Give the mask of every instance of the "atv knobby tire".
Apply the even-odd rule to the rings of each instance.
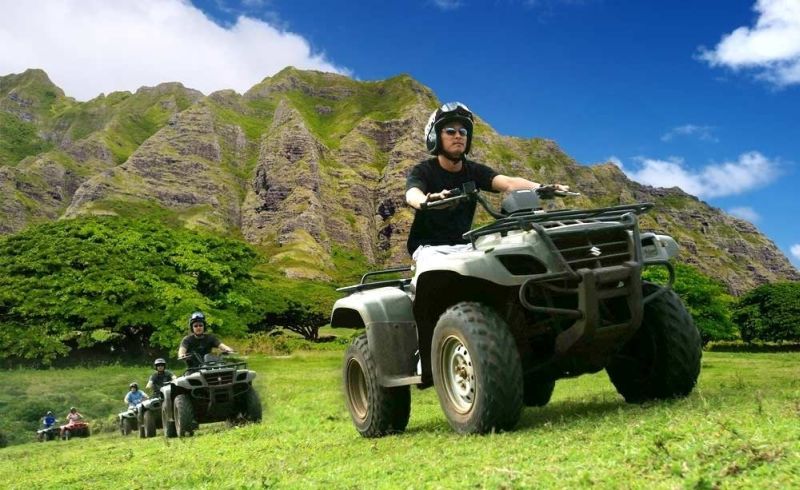
[[[260,423],[262,419],[262,407],[259,396],[254,387],[251,386],[249,390],[243,395],[243,408],[242,413],[247,421],[256,423]]]
[[[191,436],[193,435],[194,427],[194,413],[191,398],[186,394],[178,394],[174,400],[174,413],[175,427],[178,437]]]
[[[489,307],[478,303],[463,302],[450,307],[440,316],[433,334],[431,356],[433,380],[441,406],[452,428],[462,434],[482,434],[497,430],[512,430],[518,421],[523,403],[523,383],[521,363],[516,343],[505,321]]]
[[[164,434],[165,438],[172,438],[177,437],[176,425],[174,421],[169,421],[170,417],[168,416],[170,415],[167,411],[167,404],[162,402],[162,425],[164,430]]]
[[[381,437],[385,435],[404,431],[409,421],[411,404],[409,386],[404,386],[389,388],[380,385],[376,363],[369,348],[366,335],[360,335],[349,347],[346,352],[343,369],[343,380],[346,406],[359,433],[365,437]]]
[[[133,419],[127,418],[123,418],[121,424],[121,432],[123,436],[127,436],[134,430],[136,425]]]
[[[687,396],[695,386],[700,370],[702,351],[701,337],[690,315],[675,292],[668,290],[645,305],[642,324],[634,336],[612,360],[606,369],[613,384],[628,403],[642,403],[649,400],[674,398]],[[660,287],[650,283],[643,283],[643,295],[646,296],[657,291]]]
[[[147,410],[143,415],[143,419],[142,426],[144,437],[147,438],[156,437],[156,425],[157,414],[151,410]]]

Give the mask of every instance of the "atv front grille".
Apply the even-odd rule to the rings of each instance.
[[[628,232],[624,228],[618,227],[610,227],[598,229],[588,229],[573,231],[565,231],[550,233],[549,237],[568,265],[574,270],[585,268],[592,269],[619,265],[632,259],[631,243]]]
[[[204,375],[207,385],[212,386],[216,386],[223,385],[232,384],[234,379],[235,371],[231,370],[227,370],[223,371],[215,371],[205,372]]]

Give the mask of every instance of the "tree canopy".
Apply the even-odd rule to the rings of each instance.
[[[749,343],[755,340],[778,342],[788,341],[793,342],[800,341],[800,282],[782,282],[780,283],[766,284],[755,288],[741,297],[733,312],[733,319],[740,329],[742,339]]]
[[[690,265],[675,263],[676,278],[673,288],[686,305],[701,335],[704,344],[713,340],[731,340],[736,338],[736,327],[731,318],[731,308],[735,300],[726,290],[722,283],[706,276]],[[668,276],[667,271],[663,268],[652,267],[645,270],[644,278],[660,284],[666,283]]]
[[[206,312],[211,328],[220,335],[236,335],[246,332],[249,325],[259,322],[265,314],[261,299],[269,296],[264,287],[253,280],[251,272],[259,257],[246,243],[183,229],[174,229],[155,222],[111,217],[84,217],[32,227],[16,235],[0,238],[0,347],[5,357],[40,359],[46,363],[69,352],[72,347],[87,347],[100,342],[121,343],[134,341],[172,349],[186,332],[186,321],[190,312],[198,309]]]

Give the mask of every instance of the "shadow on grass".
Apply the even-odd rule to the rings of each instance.
[[[549,423],[568,424],[573,421],[578,420],[584,422],[596,419],[601,419],[609,414],[641,407],[641,405],[628,404],[621,399],[616,400],[567,400],[548,404],[544,407],[527,407],[523,411],[520,421],[517,425],[517,430],[534,429]]]
[[[550,424],[568,425],[573,422],[579,421],[583,423],[589,421],[603,418],[613,413],[633,411],[658,404],[672,404],[673,400],[652,401],[641,405],[635,404],[629,404],[621,399],[615,400],[567,400],[551,403],[544,407],[524,407],[520,419],[514,431],[519,432],[534,431],[545,425]],[[455,434],[449,425],[443,412],[441,418],[414,424],[405,431],[406,434],[416,434],[425,433],[429,434],[450,433]]]

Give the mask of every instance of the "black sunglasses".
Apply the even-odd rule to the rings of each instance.
[[[456,129],[456,128],[455,128],[450,127],[442,129],[444,133],[450,136],[455,136],[458,132],[462,137],[466,137],[468,134],[468,130],[465,128],[460,128]]]

